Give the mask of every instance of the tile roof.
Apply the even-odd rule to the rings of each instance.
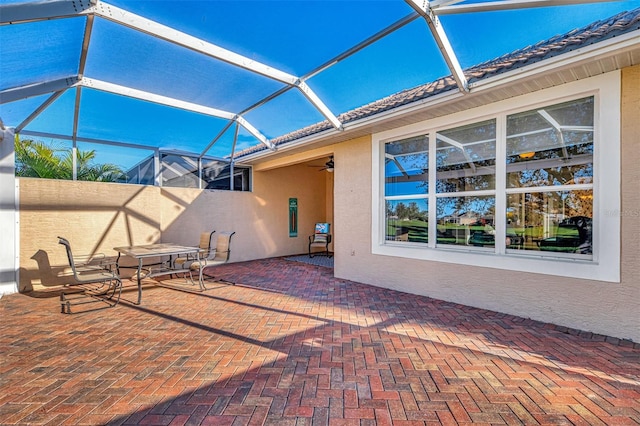
[[[509,53],[499,57],[464,70],[469,83],[475,82],[557,56],[590,45],[601,42],[620,35],[640,29],[640,7],[588,25]],[[447,76],[432,82],[399,92],[339,115],[338,119],[344,124],[369,117],[449,91],[457,90],[457,84],[452,76]],[[325,120],[270,140],[277,147],[333,128],[331,124]],[[263,145],[256,145],[236,154],[236,158],[259,152],[268,149]]]

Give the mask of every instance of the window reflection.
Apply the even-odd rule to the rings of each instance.
[[[424,194],[428,193],[428,135],[422,135],[420,136],[385,144],[385,196],[393,196],[417,194]]]
[[[507,227],[522,240],[521,249],[527,250],[563,253],[592,254],[592,220],[593,198],[592,190],[575,190],[573,191],[533,192],[509,194],[507,198]]]
[[[593,120],[594,98],[590,97],[508,116],[507,121],[507,188],[563,185],[593,183]]]
[[[507,230],[512,229],[522,242],[517,248],[532,251],[592,255],[593,178],[594,128],[594,97],[589,97],[507,116],[507,213]],[[528,188],[527,192],[510,192],[514,188]],[[556,186],[564,186],[562,191],[552,190]]]
[[[465,197],[454,197],[438,198],[437,203],[437,243],[442,244],[479,247],[495,247],[495,225],[494,221],[495,205],[495,196],[467,196]]]
[[[496,123],[494,119],[440,132],[437,133],[437,154],[436,158],[437,170],[437,192],[440,193],[495,189],[495,158],[496,136]]]
[[[386,210],[385,214],[386,220],[386,230],[385,239],[388,241],[402,241],[424,243],[428,243],[428,201],[425,199],[408,199],[404,200],[390,200],[386,201]]]

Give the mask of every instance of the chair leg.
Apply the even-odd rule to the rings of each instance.
[[[76,306],[101,302],[107,305],[97,309],[102,309],[116,306],[120,301],[122,290],[122,282],[119,278],[115,278],[97,283],[84,284],[78,287],[79,290],[68,294],[63,291],[60,295],[61,313],[66,314],[72,314],[72,306]],[[90,309],[79,312],[79,313],[92,311],[96,309]]]

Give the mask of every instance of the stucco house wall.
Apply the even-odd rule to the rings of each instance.
[[[336,168],[335,193],[336,232],[341,241],[336,247],[335,276],[342,278],[486,309],[507,313],[580,330],[636,341],[640,341],[640,238],[640,193],[637,189],[640,176],[640,140],[640,67],[636,66],[622,70],[621,123],[605,123],[621,126],[622,187],[610,189],[621,191],[622,206],[621,211],[621,282],[615,283],[583,279],[566,278],[540,273],[528,273],[372,254],[371,245],[371,231],[372,143],[366,137],[348,141],[336,147],[336,156],[341,166]]]

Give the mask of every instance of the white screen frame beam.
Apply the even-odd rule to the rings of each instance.
[[[18,24],[30,22],[76,17],[81,16],[85,11],[90,10],[94,7],[95,0],[52,0],[48,1],[29,2],[2,5],[2,14],[0,14],[0,25]]]
[[[422,1],[418,0],[405,0],[410,6],[424,18],[428,25],[430,31],[459,89],[463,93],[469,93],[469,88],[468,80],[465,75],[454,51],[443,28],[442,24],[427,0]]]
[[[337,118],[326,105],[311,89],[307,84],[298,77],[287,73],[213,44],[180,31],[100,1],[97,1],[96,6],[85,12],[91,11],[100,17],[160,39],[164,40],[252,72],[269,78],[299,89],[302,93],[323,116],[332,123],[335,128],[341,129],[342,125]]]
[[[40,83],[30,84],[7,89],[0,91],[0,104],[3,104],[25,99],[38,96],[45,95],[65,90],[76,86],[80,80],[79,76],[76,75]]]
[[[448,1],[441,2],[431,1],[431,8],[436,15],[446,15],[466,13],[496,11],[511,10],[542,7],[562,6],[583,4],[590,3],[598,3],[616,1],[620,0],[508,0],[479,3],[457,4],[451,4],[459,1],[452,2]]]

